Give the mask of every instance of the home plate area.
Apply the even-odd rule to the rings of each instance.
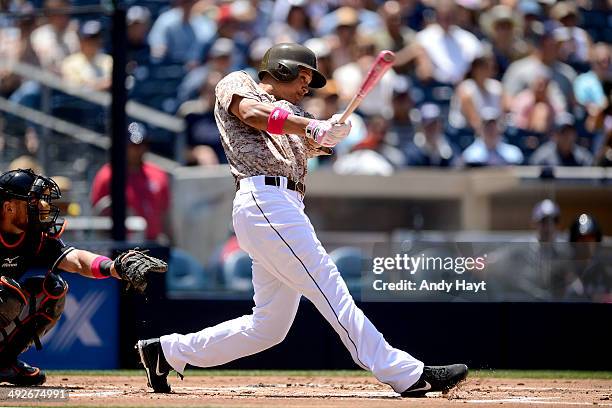
[[[170,378],[174,392],[170,394],[153,394],[146,386],[144,376],[78,375],[68,375],[50,376],[46,387],[68,387],[70,395],[69,401],[62,401],[60,405],[85,406],[164,406],[251,407],[357,407],[424,406],[438,407],[471,405],[480,407],[493,406],[601,406],[612,406],[612,380],[581,380],[504,379],[471,377],[457,389],[445,395],[434,393],[419,399],[404,399],[371,377],[357,376],[205,376],[199,375],[186,378],[182,381],[176,377]],[[32,406],[49,405],[49,402],[33,402],[0,401],[0,405],[25,405]]]

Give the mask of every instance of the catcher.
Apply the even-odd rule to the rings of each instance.
[[[63,312],[68,285],[60,275],[60,271],[72,272],[95,279],[117,278],[125,281],[136,290],[142,292],[146,287],[146,273],[151,272],[166,272],[166,263],[136,250],[130,250],[119,255],[115,260],[67,245],[61,239],[66,222],[58,218],[59,209],[51,203],[61,196],[60,189],[52,179],[36,174],[30,169],[10,170],[0,175],[0,384],[5,382],[20,386],[42,385],[46,379],[45,372],[18,359],[19,355],[33,343],[40,349],[40,340],[56,323]],[[46,276],[34,276],[19,282],[20,278],[32,267],[48,268]]]

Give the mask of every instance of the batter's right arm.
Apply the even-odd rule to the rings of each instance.
[[[282,134],[294,134],[313,140],[318,144],[325,147],[333,147],[349,134],[351,127],[351,123],[338,123],[339,115],[336,115],[329,120],[325,121],[315,120],[292,114],[288,114],[282,126]],[[259,130],[268,131],[269,127],[269,118],[276,107],[274,105],[247,98],[234,94],[228,110],[246,124]]]
[[[246,124],[259,130],[266,131],[268,126],[268,118],[274,109],[274,105],[243,97],[235,94],[232,99],[229,111]],[[296,115],[290,114],[285,121],[283,129],[287,134],[295,134],[301,136],[306,137],[305,131],[310,119]]]

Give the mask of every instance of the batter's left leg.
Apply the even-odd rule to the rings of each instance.
[[[240,240],[242,235],[249,238],[240,241],[244,248],[255,259],[289,286],[300,292],[310,300],[336,331],[358,365],[370,371],[381,381],[389,385],[397,392],[402,392],[418,381],[423,371],[423,363],[401,350],[392,347],[366,316],[356,305],[335,265],[317,238],[313,228],[298,202],[284,199],[277,194],[255,191],[252,195],[252,205],[244,211],[243,222],[235,229]]]

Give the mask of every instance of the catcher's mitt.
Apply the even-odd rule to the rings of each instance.
[[[146,274],[152,272],[163,273],[167,271],[168,266],[166,262],[148,255],[144,252],[137,249],[133,249],[122,253],[114,259],[114,266],[120,278],[128,283],[128,289],[131,285],[138,292],[143,293],[147,285]]]

